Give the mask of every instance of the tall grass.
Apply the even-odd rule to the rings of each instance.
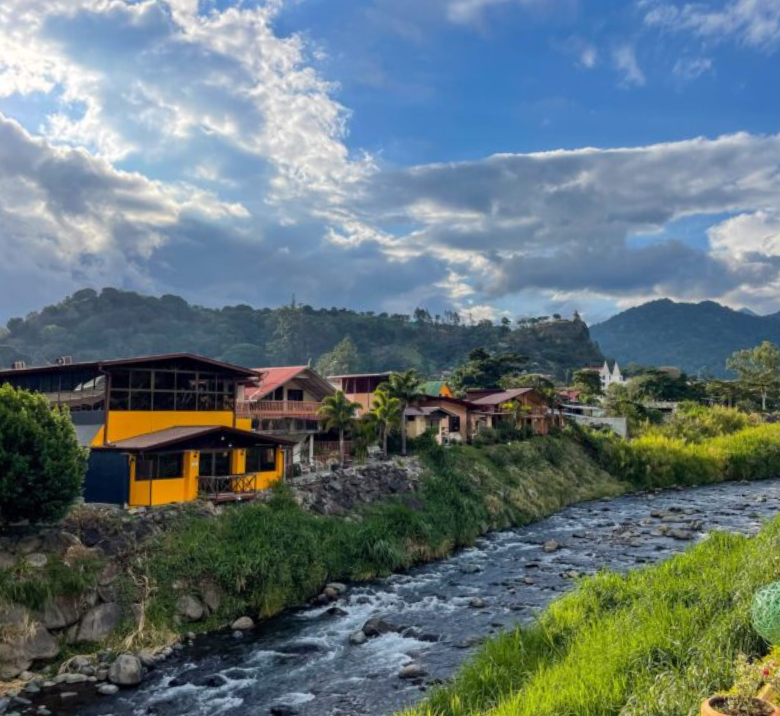
[[[560,716],[684,716],[696,713],[702,698],[732,685],[734,657],[740,652],[757,655],[765,648],[749,624],[749,605],[755,589],[780,577],[780,521],[770,524],[754,539],[718,533],[693,549],[662,564],[625,575],[605,573],[582,581],[576,590],[553,603],[532,626],[517,629],[490,641],[450,685],[435,692],[423,706],[406,712],[407,716]]]

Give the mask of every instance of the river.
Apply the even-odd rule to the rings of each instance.
[[[533,619],[535,613],[575,584],[576,577],[604,569],[625,570],[661,560],[690,546],[687,536],[700,540],[713,528],[751,534],[780,509],[780,480],[753,483],[737,483],[582,503],[530,526],[494,534],[448,559],[370,583],[355,586],[331,606],[291,611],[260,626],[252,636],[237,640],[229,633],[201,637],[149,675],[141,687],[110,697],[96,697],[93,686],[63,703],[55,692],[46,696],[46,703],[57,715],[100,716],[265,716],[269,714],[311,716],[382,716],[421,701],[433,682],[450,678],[475,649],[480,638]],[[358,646],[350,643],[349,636],[374,616],[400,627],[415,627],[405,633],[389,633]],[[399,679],[399,670],[409,663],[420,664],[429,674],[423,684]],[[555,551],[545,551],[543,545],[553,539],[561,546]]]

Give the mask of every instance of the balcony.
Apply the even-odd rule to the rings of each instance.
[[[312,420],[316,420],[318,412],[322,404],[321,402],[274,400],[260,400],[256,401],[240,401],[237,405],[237,418],[256,418],[260,419],[281,418],[298,418]]]

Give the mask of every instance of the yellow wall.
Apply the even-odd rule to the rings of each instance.
[[[198,484],[200,453],[196,451],[185,451],[183,463],[183,478],[146,481],[135,481],[135,457],[130,456],[130,506],[145,506],[160,505],[178,502],[187,502],[196,500],[198,496]],[[267,489],[283,477],[284,461],[283,450],[276,448],[276,470],[256,473],[256,489]],[[231,471],[235,474],[243,474],[246,466],[246,451],[242,449],[232,450]]]

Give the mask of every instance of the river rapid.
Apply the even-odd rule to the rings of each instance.
[[[46,697],[48,709],[61,716],[267,716],[382,716],[419,702],[438,680],[449,679],[478,646],[480,638],[528,621],[551,601],[574,586],[577,577],[605,569],[624,571],[668,558],[715,529],[752,534],[780,509],[780,479],[753,483],[734,483],[647,495],[635,495],[580,504],[530,526],[494,534],[448,559],[370,583],[353,586],[332,605],[289,612],[259,626],[252,634],[238,640],[230,632],[201,637],[150,674],[141,687],[110,697],[97,697],[92,687],[64,700],[55,692]],[[351,645],[349,636],[375,616],[406,630],[377,637],[362,645]],[[412,663],[420,665],[428,675],[418,682],[398,678],[401,668]]]

